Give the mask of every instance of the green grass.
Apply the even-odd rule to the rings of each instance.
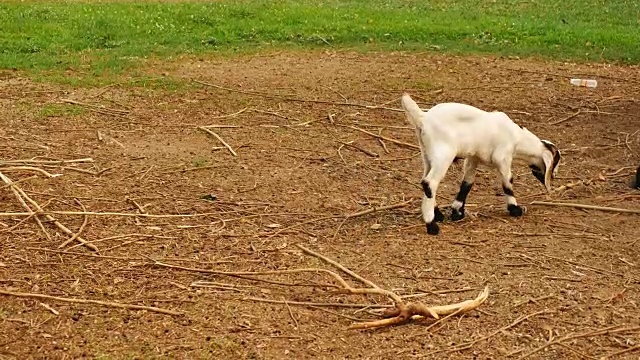
[[[84,109],[81,107],[75,105],[50,103],[51,104],[46,104],[41,108],[40,112],[40,116],[44,117],[48,117],[71,116],[78,115],[84,113]]]
[[[59,75],[64,82],[63,70],[73,69],[82,77],[110,77],[144,64],[144,59],[164,59],[187,54],[219,53],[225,55],[283,48],[302,49],[328,47],[362,50],[438,50],[451,53],[487,53],[585,61],[607,61],[629,63],[640,63],[640,2],[631,0],[533,0],[525,1],[507,0],[431,1],[349,0],[283,0],[279,1],[247,0],[208,2],[93,2],[45,1],[29,2],[7,1],[0,4],[0,68],[24,70],[31,74],[43,74],[47,77]]]

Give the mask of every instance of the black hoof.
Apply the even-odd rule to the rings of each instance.
[[[437,206],[434,210],[434,222],[441,222],[445,220],[445,217],[438,207]]]
[[[462,208],[458,210],[454,209],[452,209],[451,218],[452,221],[457,221],[462,220],[465,216],[465,212],[464,208]]]
[[[435,223],[437,222],[431,222],[426,225],[427,229],[427,233],[431,235],[438,235],[439,233],[439,226]]]
[[[523,211],[521,207],[517,205],[512,205],[511,203],[508,207],[509,215],[513,217],[519,217],[523,215]]]

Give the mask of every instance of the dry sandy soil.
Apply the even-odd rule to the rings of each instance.
[[[231,59],[195,58],[148,64],[148,76],[201,81],[234,90],[195,84],[174,91],[127,86],[79,88],[31,82],[10,71],[0,74],[1,172],[17,183],[23,193],[51,213],[59,222],[99,249],[98,255],[75,240],[61,247],[70,237],[41,215],[41,228],[33,217],[5,213],[27,212],[7,185],[1,188],[0,254],[0,359],[256,358],[394,358],[502,358],[559,359],[614,357],[637,358],[640,353],[640,218],[638,214],[535,205],[531,201],[569,202],[639,210],[640,193],[629,186],[633,169],[640,161],[640,69],[599,64],[582,65],[513,59],[443,56],[430,54],[319,52],[277,53]],[[558,144],[564,158],[549,196],[524,164],[514,166],[516,196],[527,212],[522,218],[509,218],[497,175],[485,168],[476,178],[464,221],[443,223],[440,236],[428,236],[419,215],[421,161],[415,148],[374,137],[357,129],[415,145],[414,133],[396,107],[406,89],[425,107],[444,101],[466,102],[489,110],[503,110],[531,131]],[[379,319],[379,309],[393,302],[380,295],[350,295],[337,291],[335,279],[325,272],[237,274],[304,268],[340,270],[297,248],[300,244],[335,260],[383,288],[431,306],[472,299],[487,285],[490,297],[476,310],[447,318],[432,327],[433,318],[415,319],[404,325],[361,331],[346,328],[357,321]],[[437,195],[445,212],[459,187],[461,164],[453,165]],[[68,303],[64,299],[83,299],[168,309],[182,315],[118,308],[97,303]],[[568,85],[572,76],[592,76],[601,81],[595,90]],[[216,138],[196,126],[231,125],[212,129],[238,153],[234,157]],[[347,214],[402,203],[397,207],[344,219]],[[64,176],[49,178],[34,170],[14,169],[25,164]],[[63,299],[23,297],[16,293],[50,295]],[[348,275],[341,273],[352,286],[363,286]],[[65,98],[85,105],[62,105]],[[384,105],[387,109],[353,105]],[[55,162],[89,158],[94,161]]]

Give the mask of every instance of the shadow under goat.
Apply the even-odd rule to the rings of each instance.
[[[429,234],[436,235],[440,232],[437,223],[444,220],[444,216],[436,204],[436,193],[439,185],[453,161],[464,158],[464,173],[460,189],[452,206],[451,219],[455,221],[463,219],[465,215],[465,202],[474,182],[476,169],[479,164],[489,165],[497,170],[501,177],[503,191],[506,196],[507,208],[510,215],[515,217],[523,215],[523,210],[517,203],[513,190],[513,181],[511,167],[513,160],[522,160],[528,163],[533,175],[550,191],[552,178],[556,175],[561,156],[557,147],[551,142],[539,139],[536,135],[516,124],[504,112],[487,112],[469,105],[457,103],[441,103],[424,112],[406,92],[402,97],[401,104],[410,123],[414,125],[424,164],[424,173],[421,181],[424,194],[421,208],[422,216]]]
[[[638,166],[635,177],[633,184],[633,187],[637,189],[640,189],[640,166]]]

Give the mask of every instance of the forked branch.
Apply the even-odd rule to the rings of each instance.
[[[357,323],[350,326],[349,329],[369,329],[402,324],[411,320],[414,316],[431,317],[435,319],[439,319],[441,315],[445,315],[458,314],[470,311],[480,306],[488,298],[489,292],[487,286],[475,299],[453,304],[430,307],[420,303],[405,303],[400,296],[391,291],[382,288],[352,271],[335,261],[298,244],[297,247],[307,254],[320,259],[325,262],[334,266],[350,276],[368,286],[370,288],[354,288],[349,285],[335,273],[334,276],[344,288],[348,292],[352,294],[375,294],[387,296],[394,302],[395,307],[387,310],[383,313],[384,319],[367,322]]]

